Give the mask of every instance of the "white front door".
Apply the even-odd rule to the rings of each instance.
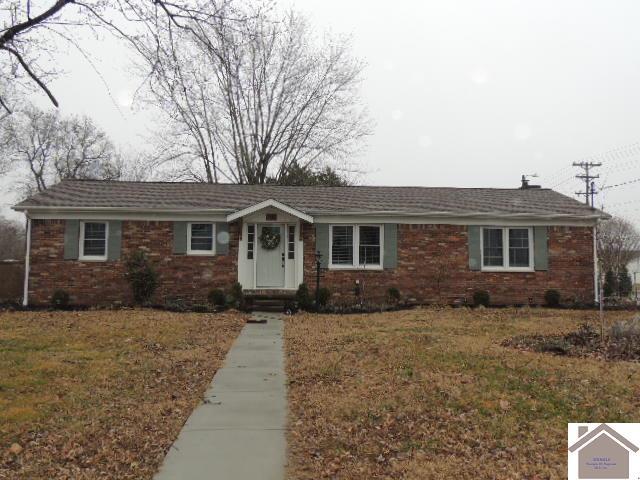
[[[286,239],[282,225],[266,224],[258,225],[257,246],[256,284],[257,288],[283,288],[285,284],[285,251]],[[279,235],[279,244],[274,248],[264,248],[262,239],[264,233],[271,238]]]

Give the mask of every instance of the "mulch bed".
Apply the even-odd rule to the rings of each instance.
[[[640,362],[640,334],[612,335],[607,331],[603,342],[599,331],[589,324],[583,324],[576,330],[563,335],[556,334],[548,335],[520,335],[501,342],[503,346],[510,347],[525,351],[531,351],[564,356],[599,358],[605,360],[631,361]]]

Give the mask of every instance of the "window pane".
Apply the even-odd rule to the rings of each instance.
[[[191,224],[191,242],[190,249],[196,251],[213,251],[213,224]]]
[[[106,252],[106,223],[84,223],[84,236],[83,255],[88,256],[104,256]]]
[[[361,265],[380,265],[380,227],[374,226],[361,226],[359,229],[359,261]]]
[[[288,228],[288,259],[294,259],[295,257],[295,226],[291,225]]]
[[[211,238],[208,239],[204,238],[193,238],[192,236],[191,243],[191,250],[198,250],[211,251],[213,246],[213,242]]]
[[[83,252],[85,256],[105,256],[105,240],[97,240],[85,239],[84,244],[84,252]]]
[[[104,239],[106,234],[106,223],[85,223],[85,239]]]
[[[353,226],[333,226],[332,231],[332,263],[338,265],[353,265]]]
[[[253,225],[248,225],[247,252],[247,258],[249,259],[253,259],[254,255],[255,230],[255,226]]]
[[[529,267],[529,233],[528,229],[509,229],[509,267]]]
[[[192,231],[191,233],[192,237],[206,237],[211,238],[213,231],[213,224],[192,224]]]
[[[503,229],[489,229],[485,228],[483,231],[483,262],[485,266],[504,266],[503,251]]]

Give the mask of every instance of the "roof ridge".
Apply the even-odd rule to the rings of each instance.
[[[442,186],[410,185],[292,185],[270,184],[247,184],[225,183],[214,183],[190,181],[145,181],[123,180],[83,179],[63,179],[59,183],[52,186],[53,187],[62,183],[87,183],[91,182],[117,184],[139,184],[188,185],[206,185],[248,187],[260,188],[265,187],[296,188],[337,188],[342,189],[359,188],[363,188],[420,189],[437,189],[460,190],[487,190],[510,191],[556,191],[550,188],[523,189],[519,187],[464,187]]]

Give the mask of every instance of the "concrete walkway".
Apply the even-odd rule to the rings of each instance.
[[[202,404],[194,410],[168,453],[160,470],[154,480],[198,480],[202,479],[229,480],[251,479],[280,480],[284,478],[285,453],[286,397],[283,344],[283,322],[280,315],[268,313],[253,313],[254,319],[267,319],[267,324],[247,324],[244,328],[228,353],[223,366],[216,374]]]

